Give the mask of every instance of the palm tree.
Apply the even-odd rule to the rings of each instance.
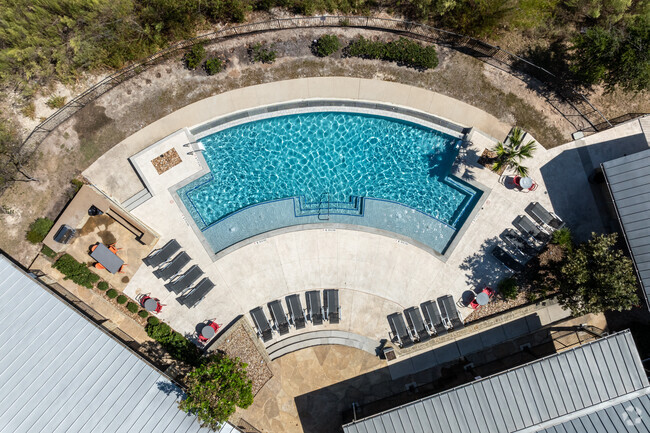
[[[513,169],[516,173],[522,177],[527,176],[529,169],[521,164],[524,159],[531,157],[537,146],[535,140],[530,140],[527,144],[522,144],[525,133],[518,127],[514,127],[510,135],[509,143],[506,145],[500,142],[492,149],[497,155],[496,160],[491,168],[496,172],[499,172],[503,169]]]

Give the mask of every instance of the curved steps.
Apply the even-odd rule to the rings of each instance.
[[[314,331],[293,335],[276,342],[272,342],[265,346],[271,361],[289,353],[303,349],[320,345],[341,345],[356,348],[367,352],[373,355],[377,355],[376,348],[380,346],[379,342],[363,336],[346,331],[332,330],[324,330],[320,331]]]

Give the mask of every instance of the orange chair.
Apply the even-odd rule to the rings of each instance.
[[[97,262],[97,263],[94,264],[94,267],[98,269],[102,269],[100,270],[106,269],[103,265]]]
[[[91,252],[94,252],[95,250],[98,246],[98,244],[94,244],[96,245],[91,246]]]
[[[124,271],[124,267],[128,266],[127,264],[123,264],[120,268],[118,272],[121,273],[125,273]]]

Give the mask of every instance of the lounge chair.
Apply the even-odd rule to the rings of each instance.
[[[392,335],[392,341],[398,344],[400,348],[405,348],[413,345],[413,341],[405,324],[404,319],[401,313],[397,312],[392,314],[387,317],[391,331]]]
[[[532,238],[544,244],[548,243],[552,237],[548,233],[537,225],[525,215],[520,215],[513,221],[513,225],[524,235]]]
[[[198,284],[187,293],[177,299],[180,304],[184,305],[189,308],[193,307],[201,301],[205,296],[214,286],[210,279],[206,277],[201,280]]]
[[[259,339],[260,337],[264,343],[268,341],[272,338],[272,329],[270,324],[268,320],[261,307],[257,307],[249,312],[255,325]]]
[[[542,206],[539,202],[533,203],[526,209],[533,219],[535,219],[538,223],[543,224],[550,228],[552,230],[557,230],[563,228],[565,225],[564,221],[554,213],[550,212]]]
[[[503,241],[522,254],[526,256],[533,256],[539,251],[535,248],[523,238],[512,228],[509,228],[503,231],[500,236]]]
[[[320,295],[320,291],[309,291],[304,295],[306,296],[307,310],[307,319],[312,322],[313,325],[319,325],[323,323],[323,312],[321,304]]]
[[[496,258],[503,264],[511,270],[515,272],[521,272],[525,267],[499,246],[497,245],[492,249],[491,254]]]
[[[444,319],[445,316],[448,322],[455,331],[464,327],[464,324],[456,307],[453,297],[451,295],[447,295],[442,297],[439,297],[437,301]]]
[[[340,320],[340,308],[338,294],[338,290],[334,289],[328,289],[323,292],[323,302],[325,310],[325,319],[334,324],[338,324]]]
[[[287,320],[287,317],[283,310],[281,302],[278,299],[267,304],[271,317],[273,321],[273,328],[281,335],[286,335],[289,331],[289,324]]]
[[[423,320],[418,307],[410,307],[403,312],[412,335],[416,336],[419,342],[428,340],[430,338],[430,334],[427,331]]]
[[[190,262],[191,258],[187,253],[183,251],[177,255],[164,267],[160,269],[154,270],[153,274],[158,278],[165,280],[168,280],[175,276],[180,272],[182,268]]]
[[[305,328],[305,318],[303,309],[301,304],[299,295],[295,294],[286,297],[285,299],[289,313],[290,323],[298,329]]]
[[[148,256],[142,260],[147,266],[157,267],[171,258],[173,254],[180,250],[180,245],[174,238],[168,242],[161,248],[155,251]]]
[[[178,294],[182,293],[184,291],[194,283],[204,273],[197,265],[193,265],[183,274],[176,279],[165,284],[165,286],[168,290]]]
[[[437,303],[430,301],[426,301],[420,305],[422,313],[424,317],[425,321],[425,327],[427,327],[428,331],[437,335],[442,335],[447,333],[447,329],[443,321],[442,316],[438,307]]]

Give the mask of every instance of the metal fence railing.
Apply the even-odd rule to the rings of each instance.
[[[192,45],[200,42],[213,43],[241,35],[292,29],[328,27],[366,29],[389,32],[449,47],[482,60],[487,63],[506,70],[534,86],[573,126],[577,131],[594,131],[594,125],[611,127],[609,121],[581,94],[549,71],[534,64],[501,48],[470,37],[439,29],[426,25],[402,20],[383,18],[347,16],[317,16],[276,19],[230,27],[179,42],[136,63],[116,71],[74,98],[36,127],[23,142],[23,152],[30,153],[37,149],[41,142],[56,128],[85,106],[113,88]]]

